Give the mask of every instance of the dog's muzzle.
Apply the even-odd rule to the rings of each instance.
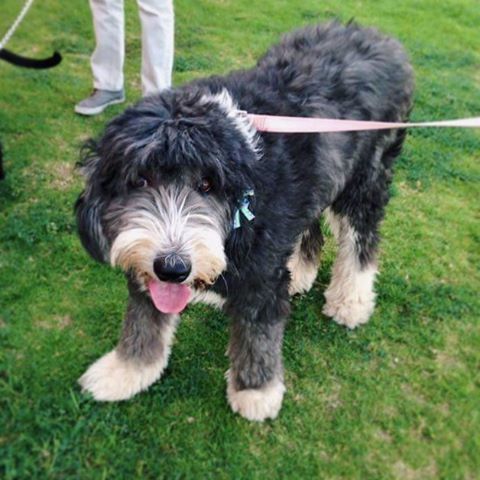
[[[190,286],[182,282],[188,278],[192,269],[191,263],[189,259],[175,253],[171,253],[166,255],[160,255],[156,257],[153,263],[153,270],[157,278],[151,278],[147,286],[152,300],[156,308],[163,313],[180,313],[187,305],[191,297],[191,290]]]

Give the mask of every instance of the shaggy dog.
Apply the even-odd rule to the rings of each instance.
[[[338,242],[338,253],[325,299],[324,314],[350,329],[366,322],[373,312],[375,296],[373,289],[377,266],[378,230],[389,196],[388,190],[394,160],[400,152],[405,132],[396,130],[327,134],[268,134],[255,131],[244,111],[264,114],[404,122],[410,109],[413,86],[412,71],[403,48],[394,40],[352,24],[332,23],[293,32],[268,51],[252,69],[197,81],[143,100],[113,120],[97,142],[92,142],[83,163],[87,186],[76,203],[77,224],[84,247],[96,260],[120,267],[128,279],[129,299],[119,346],[93,364],[80,379],[81,386],[99,401],[125,400],[153,384],[165,370],[180,312],[191,302],[207,302],[223,309],[231,320],[231,337],[228,350],[231,366],[227,373],[227,397],[232,410],[248,419],[260,421],[278,416],[285,390],[281,351],[283,334],[292,295],[310,289],[315,279],[322,240],[318,219],[324,214]]]

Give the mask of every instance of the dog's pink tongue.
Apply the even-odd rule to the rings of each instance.
[[[186,306],[189,300],[191,291],[188,285],[163,282],[155,280],[150,280],[148,287],[151,297],[156,308],[163,313],[180,313]]]

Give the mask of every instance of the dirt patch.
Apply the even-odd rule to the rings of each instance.
[[[394,478],[400,480],[423,480],[434,479],[438,478],[437,473],[437,468],[436,464],[432,462],[426,466],[418,469],[415,469],[407,464],[401,460],[399,460],[393,465],[392,469],[392,473]]]
[[[67,316],[55,316],[50,320],[41,320],[36,322],[37,326],[44,329],[52,329],[63,330],[68,327],[72,324],[72,320],[70,316],[66,315]]]
[[[74,181],[74,168],[71,163],[67,162],[62,162],[54,164],[53,171],[54,178],[51,183],[51,186],[55,189],[63,191],[68,189],[72,185]]]
[[[455,353],[459,351],[459,341],[457,333],[449,333],[445,338],[445,345],[440,352],[439,350],[434,351],[435,355],[436,364],[443,370],[448,370],[461,368],[463,364],[455,354]]]
[[[383,443],[392,443],[392,438],[390,434],[386,431],[382,429],[379,429],[374,432],[374,437]]]

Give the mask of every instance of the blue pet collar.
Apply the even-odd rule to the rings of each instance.
[[[250,210],[250,197],[254,197],[254,193],[253,189],[249,189],[244,192],[238,206],[235,210],[233,218],[233,229],[237,229],[241,227],[241,217],[240,213],[242,213],[245,218],[249,221],[254,220],[255,216]]]

